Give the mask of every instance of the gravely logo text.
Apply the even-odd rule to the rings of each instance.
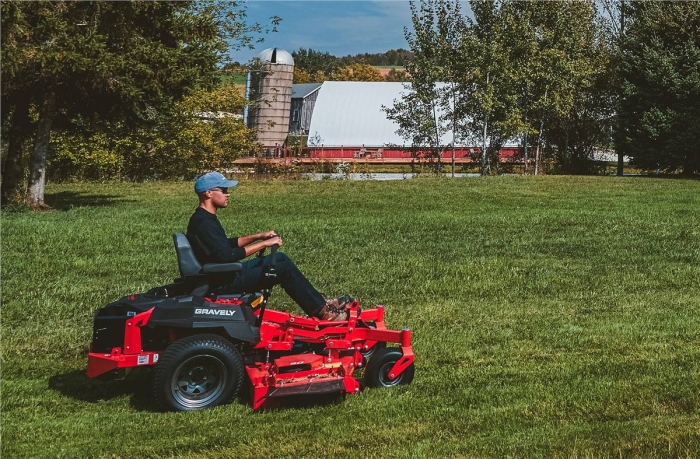
[[[213,315],[222,316],[233,316],[236,311],[228,309],[213,309],[199,308],[195,308],[195,314]]]

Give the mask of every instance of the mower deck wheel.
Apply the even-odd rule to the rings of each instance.
[[[394,379],[390,379],[389,374],[392,367],[404,356],[400,348],[393,347],[391,348],[381,348],[376,350],[370,359],[365,370],[365,382],[368,387],[389,387],[410,384],[414,377],[415,368],[413,363]]]
[[[360,352],[363,358],[363,368],[367,366],[368,362],[379,349],[386,348],[386,342],[377,342],[373,347],[367,350],[361,350]]]
[[[183,338],[173,343],[164,351],[154,369],[153,378],[153,390],[155,405],[162,410],[186,411],[202,409],[229,403],[239,394],[244,378],[244,370],[242,358],[238,349],[228,341],[219,336],[211,334],[202,334]]]

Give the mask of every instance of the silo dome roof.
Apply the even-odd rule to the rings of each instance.
[[[290,53],[282,49],[278,48],[267,48],[256,57],[265,63],[269,63],[285,65],[289,65],[293,66],[294,62],[293,58]]]

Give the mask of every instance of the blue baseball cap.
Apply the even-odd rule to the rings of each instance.
[[[209,172],[198,177],[195,182],[195,192],[198,194],[217,187],[224,188],[230,188],[237,185],[239,181],[226,179],[220,172]]]

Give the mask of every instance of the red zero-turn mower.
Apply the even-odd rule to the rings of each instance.
[[[200,265],[185,235],[177,232],[174,237],[181,277],[172,284],[143,293],[127,296],[98,310],[94,318],[93,338],[88,358],[87,373],[91,378],[120,379],[133,367],[153,366],[153,400],[159,409],[196,410],[228,403],[238,396],[246,379],[250,384],[253,410],[272,405],[281,397],[305,394],[335,393],[339,394],[359,392],[363,386],[380,387],[409,384],[414,376],[414,360],[410,330],[388,330],[384,324],[384,306],[361,310],[358,301],[352,300],[347,307],[350,313],[348,321],[330,321],[266,309],[269,291],[232,295],[212,295],[209,286],[216,278],[241,269],[241,263],[211,264]],[[274,257],[266,276],[275,276]],[[354,376],[364,368],[364,383]],[[386,343],[397,343],[399,347],[387,347]]]

